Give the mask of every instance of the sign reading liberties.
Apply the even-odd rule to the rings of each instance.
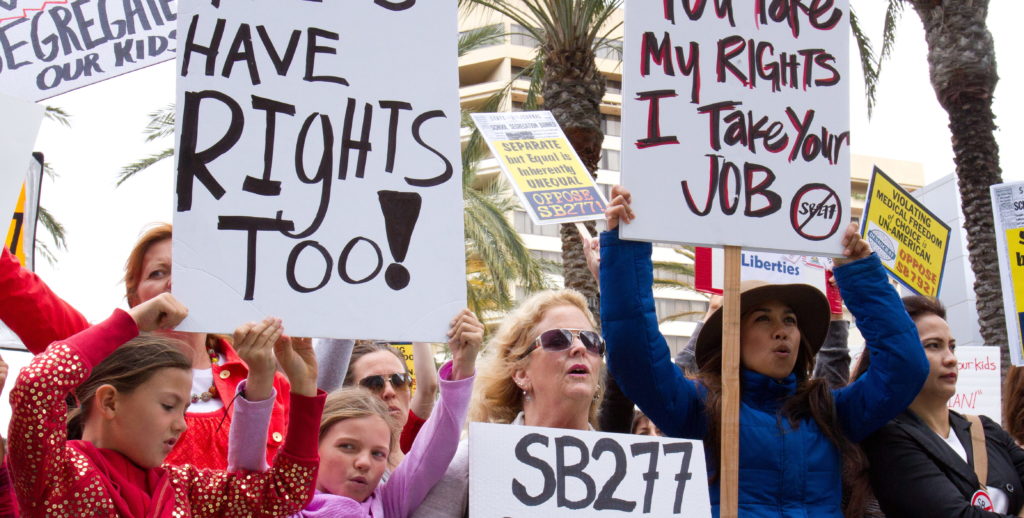
[[[603,219],[607,202],[550,112],[544,111],[472,114],[473,119],[494,155],[498,158],[500,166],[510,180],[524,207],[536,224],[561,223]]]
[[[941,285],[950,233],[949,226],[875,166],[868,192],[861,232],[892,276],[917,294],[933,297],[938,295]]]
[[[175,50],[177,7],[175,0],[78,0],[74,1],[32,0],[0,0],[0,92],[30,100],[37,101],[173,58]]]
[[[701,2],[643,1],[626,3],[623,110],[623,185],[631,191],[639,217],[621,230],[624,238],[708,245],[724,245],[817,255],[839,255],[843,229],[849,221],[849,111],[848,0],[802,3],[756,0],[740,2],[706,0]]]
[[[176,200],[174,243],[174,292],[191,310],[184,329],[219,333],[268,315],[281,317],[291,336],[383,338],[393,340],[445,341],[449,319],[465,304],[465,253],[459,143],[459,111],[457,61],[457,14],[455,2],[250,0],[223,2],[182,2],[178,33]]]

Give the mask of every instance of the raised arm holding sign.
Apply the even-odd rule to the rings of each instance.
[[[844,388],[831,389],[824,380],[810,380],[812,359],[824,340],[829,318],[828,300],[817,288],[798,284],[743,283],[736,310],[738,319],[741,409],[738,433],[739,462],[738,509],[740,516],[771,516],[780,500],[810,516],[841,517],[841,472],[843,451],[853,442],[858,442],[907,407],[924,381],[928,368],[912,322],[907,317],[878,260],[851,225],[844,234],[844,259],[837,260],[835,275],[850,311],[862,322],[861,331],[873,356],[880,355],[886,359],[860,380]],[[719,433],[724,427],[723,335],[727,332],[721,309],[710,317],[701,332],[696,348],[697,380],[685,379],[671,360],[669,350],[659,330],[652,291],[651,244],[619,239],[619,226],[646,217],[626,206],[631,197],[625,189],[616,187],[609,211],[609,231],[601,234],[602,328],[608,343],[608,366],[623,390],[667,436],[703,440],[711,476],[720,473],[721,459]],[[722,506],[726,483],[717,477],[710,489],[713,513],[727,515]]]

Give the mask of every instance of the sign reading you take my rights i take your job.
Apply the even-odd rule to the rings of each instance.
[[[469,436],[470,464],[470,491],[469,516],[476,518],[498,518],[535,516],[572,518],[579,516],[642,516],[703,518],[711,516],[706,467],[702,442],[672,438],[486,423],[471,423]]]
[[[892,276],[917,294],[932,297],[938,296],[941,285],[950,233],[949,226],[878,168],[875,167],[870,182],[861,230],[861,234],[870,244]]]
[[[457,70],[457,10],[454,2],[369,0],[325,2],[298,0],[252,0],[244,2],[182,2],[178,20],[177,167],[174,244],[174,293],[191,309],[184,326],[190,331],[223,332],[268,315],[281,317],[290,336],[445,341],[448,322],[466,303]]]
[[[508,177],[528,214],[536,224],[564,223],[603,219],[607,202],[551,113],[547,111],[471,114],[473,119],[492,152],[498,159],[501,169]]]
[[[843,230],[849,221],[849,51],[849,6],[846,0],[801,4],[752,0],[743,2],[628,2],[625,20],[622,158],[622,184],[631,191],[638,218],[620,230],[625,238],[718,246],[723,245],[813,255],[839,255]]]

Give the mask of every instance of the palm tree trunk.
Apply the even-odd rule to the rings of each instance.
[[[1003,376],[1009,366],[1009,356],[993,219],[988,186],[1002,182],[992,105],[993,94],[998,80],[993,40],[986,23],[989,0],[910,0],[924,25],[931,81],[939,101],[948,114],[970,260],[976,279],[975,284],[980,331],[986,345],[1001,346]]]
[[[553,49],[549,47],[546,51],[543,91],[544,107],[552,112],[591,175],[596,177],[604,137],[601,128],[600,102],[605,92],[605,80],[598,70],[593,49]],[[597,282],[588,270],[580,237],[573,224],[564,224],[561,229],[564,286],[581,292],[586,298],[595,317],[599,319],[599,295]],[[595,223],[587,221],[587,228],[593,233]]]

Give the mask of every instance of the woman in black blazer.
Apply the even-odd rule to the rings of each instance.
[[[923,297],[904,297],[905,307],[917,326],[922,344],[930,363],[930,374],[922,390],[907,410],[862,443],[870,465],[869,471],[872,488],[887,518],[1001,517],[1018,515],[1024,505],[1024,452],[997,423],[982,415],[988,469],[984,487],[975,472],[976,461],[972,446],[971,423],[958,413],[948,410],[947,403],[955,392],[958,366],[954,352],[955,344],[945,320],[945,309],[936,301]]]

